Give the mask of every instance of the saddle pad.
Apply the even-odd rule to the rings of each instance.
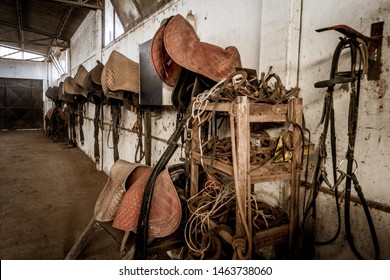
[[[179,226],[181,219],[181,205],[179,197],[169,174],[168,167],[157,176],[153,190],[151,205],[148,222],[148,236],[157,238],[167,236],[173,233]],[[136,232],[144,191],[150,175],[153,172],[151,167],[143,176],[138,178],[130,187],[123,198],[113,224],[114,227],[122,230]]]
[[[120,159],[115,162],[110,171],[110,173],[106,184],[99,196],[96,202],[94,212],[95,219],[100,222],[106,222],[110,221],[114,219],[120,203],[126,191],[125,185],[129,177],[135,170],[147,167],[141,164],[131,163]],[[134,179],[135,181],[134,177],[130,177]]]

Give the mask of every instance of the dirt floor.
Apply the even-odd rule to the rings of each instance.
[[[40,129],[31,131],[0,131],[0,259],[27,260],[38,260],[63,259],[89,222],[93,216],[93,211],[96,199],[107,181],[107,175],[103,172],[96,170],[94,162],[77,148],[72,148],[64,142],[52,142]],[[119,244],[104,231],[98,231],[78,258],[85,259],[114,259],[119,257]]]

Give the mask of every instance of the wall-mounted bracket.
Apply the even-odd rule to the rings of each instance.
[[[384,22],[371,23],[371,32],[370,36],[373,40],[368,41],[368,65],[367,80],[379,80],[381,72],[381,58],[382,50],[383,30]]]

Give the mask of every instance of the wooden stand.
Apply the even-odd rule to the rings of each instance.
[[[245,252],[238,252],[238,258],[244,258],[251,257],[253,245],[256,249],[284,243],[288,244],[288,257],[292,258],[294,255],[298,229],[299,215],[299,193],[300,169],[302,158],[301,134],[298,128],[294,125],[293,136],[293,154],[291,162],[275,163],[270,163],[255,169],[250,165],[250,123],[258,123],[275,122],[284,123],[288,122],[302,126],[302,98],[291,99],[288,104],[281,104],[273,105],[261,103],[249,103],[247,97],[241,96],[231,103],[208,104],[204,110],[209,111],[224,112],[229,113],[232,144],[233,165],[227,164],[214,159],[212,168],[221,173],[233,177],[236,186],[237,204],[236,225],[234,237],[225,231],[220,235],[236,249],[234,245],[234,240],[250,235],[252,240],[252,244],[246,244]],[[245,228],[245,223],[251,226],[251,212],[247,207],[251,194],[251,185],[260,182],[272,181],[273,180],[290,180],[289,223],[252,233],[252,226]],[[199,151],[199,129],[198,121],[193,119],[193,129],[191,167],[191,196],[198,194],[198,176],[201,159]],[[212,158],[203,156],[202,160],[204,165],[210,168]],[[244,253],[248,257],[241,257]]]

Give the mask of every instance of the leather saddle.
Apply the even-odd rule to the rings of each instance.
[[[157,176],[153,190],[153,194],[152,198],[148,223],[148,236],[154,238],[166,237],[176,231],[180,224],[182,213],[181,203],[177,192],[172,180],[170,173],[170,169],[166,168]],[[154,169],[150,167],[138,169],[128,178],[126,183],[128,189],[121,202],[115,219],[113,223],[113,227],[126,231],[136,232],[142,203],[143,195],[146,185],[153,170]]]
[[[51,86],[46,90],[45,95],[46,97],[50,99],[54,102],[57,102],[59,98],[59,88],[60,87],[56,86],[51,87]]]
[[[132,106],[139,109],[139,94],[140,90],[139,79],[139,64],[130,59],[124,55],[114,50],[111,53],[108,60],[102,69],[101,78],[101,84],[104,94],[108,98],[108,102],[124,104],[127,109]]]
[[[104,100],[104,96],[101,84],[101,75],[104,65],[99,61],[97,61],[97,65],[87,73],[84,79],[83,84],[84,89],[88,92],[88,101],[89,101],[94,104],[97,105],[101,104]]]
[[[108,179],[105,186],[101,192],[95,204],[94,215],[96,220],[100,222],[106,222],[114,220],[121,201],[126,192],[127,185],[133,182],[142,172],[141,170],[147,169],[150,167],[140,164],[136,163],[132,163],[119,159],[114,164],[111,168]],[[134,175],[135,172],[137,176]]]
[[[241,67],[240,55],[236,47],[230,46],[224,49],[218,46],[203,42],[201,42],[192,26],[185,18],[179,14],[166,20],[157,31],[152,39],[151,48],[151,58],[152,64],[157,74],[164,83],[171,87],[182,88],[187,87],[192,83],[187,83],[195,73],[216,82],[220,81],[235,72],[237,68]],[[179,110],[179,103],[184,99],[188,100],[190,97],[184,98],[177,93],[185,91],[181,90],[172,92],[172,103]],[[186,92],[192,92],[187,89]]]
[[[73,95],[70,94],[65,91],[64,82],[60,82],[59,87],[59,100],[60,100],[67,103],[67,104],[71,104],[75,103],[74,98],[73,100]]]

